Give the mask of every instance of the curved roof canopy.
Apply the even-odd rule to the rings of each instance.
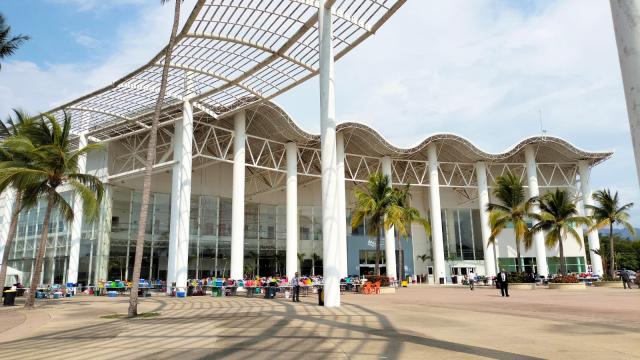
[[[572,163],[583,160],[595,165],[610,158],[613,153],[609,151],[594,152],[581,149],[561,138],[550,136],[533,136],[524,139],[502,152],[492,153],[480,149],[469,140],[459,135],[448,133],[440,133],[425,137],[423,141],[412,147],[406,148],[393,145],[374,129],[362,123],[348,122],[337,125],[337,132],[343,133],[346,153],[362,155],[378,158],[388,156],[397,159],[427,161],[427,145],[434,143],[439,147],[438,161],[444,162],[473,163],[480,161],[496,163],[525,163],[524,149],[528,144],[538,148],[536,160],[541,163]],[[281,143],[295,142],[300,146],[320,148],[320,135],[305,131],[281,108],[270,100],[253,106],[248,109],[250,121],[246,133]],[[232,119],[223,119],[217,124],[229,129],[233,129]]]
[[[178,34],[172,56],[162,121],[170,121],[180,115],[179,107],[184,100],[191,99],[195,108],[217,118],[264,100],[273,98],[317,74],[319,66],[318,0],[198,0],[182,29]],[[52,110],[57,117],[65,110],[74,118],[74,133],[87,132],[96,139],[103,140],[149,127],[151,114],[159,91],[165,48],[147,64],[108,86]],[[327,5],[332,5],[335,59],[339,59],[377,30],[407,0],[327,0]]]

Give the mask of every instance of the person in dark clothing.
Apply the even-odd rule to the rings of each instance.
[[[300,281],[298,272],[295,272],[295,276],[291,279],[291,283],[293,292],[293,302],[300,302],[299,298],[300,290],[300,286],[299,281]]]
[[[624,289],[631,289],[631,285],[632,285],[629,274],[626,269],[622,269],[620,272],[620,276],[623,283]]]
[[[502,297],[509,297],[508,288],[509,281],[509,277],[507,273],[506,273],[504,269],[501,269],[501,272],[497,274],[496,279],[497,282],[501,290],[501,293]]]

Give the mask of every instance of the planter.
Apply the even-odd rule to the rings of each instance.
[[[396,288],[392,287],[381,287],[380,290],[380,294],[395,294],[396,292]]]
[[[536,288],[536,284],[534,283],[509,283],[508,287],[511,289],[522,290],[535,290]]]
[[[549,283],[549,289],[566,290],[582,290],[586,289],[585,283],[580,282],[582,283]]]
[[[595,281],[591,284],[596,287],[611,288],[624,288],[622,281]]]

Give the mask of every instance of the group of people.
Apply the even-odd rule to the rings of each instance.
[[[496,276],[494,280],[501,291],[501,297],[509,297],[508,287],[509,283],[509,274],[502,269]],[[464,279],[467,284],[472,291],[474,290],[477,279],[477,275],[471,270],[468,274],[464,275]]]

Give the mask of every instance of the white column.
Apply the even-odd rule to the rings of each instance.
[[[630,128],[638,179],[640,182],[640,105],[640,92],[637,90],[640,89],[640,25],[640,1],[618,0],[610,0],[611,8],[621,70]]]
[[[193,120],[192,104],[186,100],[183,104],[183,118],[175,122],[174,140],[174,158],[176,162],[173,167],[172,181],[170,226],[167,281],[170,286],[174,281],[177,287],[187,287],[188,261],[190,209],[191,192],[192,160]]]
[[[16,193],[13,188],[7,188],[0,196],[0,214],[2,218],[2,222],[0,225],[0,264],[2,264],[2,259],[4,252],[6,242],[8,235],[13,210],[15,202]]]
[[[246,115],[244,110],[235,114],[234,119],[234,151],[233,174],[232,207],[232,228],[230,278],[234,279],[242,279],[244,275],[244,236],[245,180],[245,149],[246,135],[245,131]]]
[[[347,243],[346,207],[345,169],[344,138],[343,133],[336,133],[336,157],[337,175],[338,207],[339,215],[338,219],[339,237],[339,274],[341,278],[348,276]]]
[[[527,176],[527,180],[529,192],[529,197],[539,196],[539,192],[537,174],[537,167],[535,157],[535,149],[531,146],[527,146],[525,149],[525,156]],[[547,277],[549,274],[546,253],[546,247],[544,241],[544,236],[543,232],[537,232],[534,236],[534,245],[536,252],[536,257],[537,271],[538,275]],[[536,204],[531,211],[540,215],[540,209]]]
[[[430,201],[430,212],[432,236],[434,275],[434,279],[437,285],[439,282],[439,278],[443,278],[446,284],[446,273],[443,240],[440,197],[439,186],[439,175],[437,153],[436,144],[430,144],[427,148],[427,152],[429,164],[429,179]]]
[[[489,202],[489,191],[487,183],[486,166],[485,162],[476,162],[476,172],[478,188],[480,223],[482,238],[484,258],[485,268],[485,274],[488,276],[495,276],[496,274],[495,258],[494,247],[489,245],[488,241],[491,233],[489,222],[489,213],[487,210],[487,206]]]
[[[323,235],[323,253],[324,303],[326,307],[340,307],[339,270],[339,230],[338,226],[340,213],[338,207],[336,148],[336,134],[334,76],[333,34],[332,27],[331,7],[326,7],[327,0],[319,0],[319,21],[320,61],[319,70],[320,90],[321,142],[322,227]]]
[[[585,161],[580,161],[578,164],[578,168],[580,177],[580,181],[582,196],[582,201],[585,206],[584,214],[589,217],[593,211],[585,207],[593,205],[592,191],[590,185],[590,165]],[[597,228],[588,233],[588,240],[590,252],[589,257],[591,260],[592,269],[595,274],[600,275],[604,274],[601,256],[590,250],[600,250],[600,242]]]
[[[83,205],[80,196],[74,196],[73,208],[74,214],[74,218],[71,224],[70,233],[69,263],[67,273],[67,282],[77,283],[79,264],[80,248],[83,214]],[[78,173],[86,173],[86,155],[83,155],[78,158]],[[86,134],[80,134],[78,141],[78,148],[84,148],[87,144]]]
[[[289,141],[286,145],[287,172],[286,195],[286,275],[290,280],[294,275],[297,270],[298,236],[298,209],[297,194],[298,190],[297,175],[297,144]]]
[[[396,249],[394,227],[389,227],[391,228],[385,230],[385,248],[386,266],[386,270],[387,276],[397,279],[396,262]],[[389,186],[392,182],[392,163],[390,157],[387,156],[382,158],[381,162],[381,166],[382,174],[389,178]]]
[[[179,166],[180,172],[180,189],[179,187],[180,197],[178,227],[178,237],[176,259],[176,284],[179,286],[186,286],[188,275],[188,260],[190,233],[190,214],[192,163],[193,120],[193,111],[192,104],[188,101],[183,102],[183,113],[182,126],[179,132],[181,135],[181,146]]]

